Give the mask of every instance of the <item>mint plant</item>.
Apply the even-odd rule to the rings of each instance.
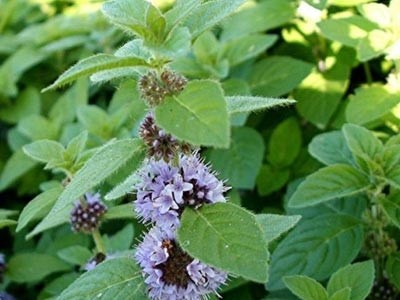
[[[399,218],[399,72],[398,67],[399,1],[341,0],[316,1],[308,0],[129,0],[48,2],[0,1],[0,227],[3,244],[0,248],[0,298],[11,299],[303,299],[397,299],[400,293]]]

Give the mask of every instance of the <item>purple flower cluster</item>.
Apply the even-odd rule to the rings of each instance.
[[[86,201],[81,202],[79,201],[76,202],[72,211],[71,210],[70,222],[71,220],[72,229],[77,232],[91,233],[91,232],[99,227],[101,217],[106,213],[107,207],[102,203],[101,198],[99,193],[94,194],[86,193],[85,196]]]
[[[208,293],[215,293],[220,285],[224,284],[227,278],[227,273],[216,269],[205,264],[191,257],[181,249],[175,240],[175,236],[172,230],[165,230],[159,227],[155,227],[148,232],[143,241],[137,248],[135,255],[136,259],[143,270],[150,298],[160,300],[168,300],[189,299],[193,300],[205,298]]]
[[[178,164],[175,166],[162,160],[157,160],[153,158],[149,158],[138,172],[140,179],[138,183],[134,187],[137,192],[137,199],[134,204],[136,213],[141,217],[144,222],[152,222],[162,228],[177,228],[179,225],[179,219],[184,207],[188,206],[197,208],[204,204],[207,204],[226,201],[223,193],[227,190],[222,181],[218,180],[215,175],[210,169],[199,157],[197,153],[190,155],[180,154]]]

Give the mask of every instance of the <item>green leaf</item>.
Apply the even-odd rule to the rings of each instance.
[[[306,276],[297,275],[293,276],[287,276],[283,278],[284,284],[288,287],[290,291],[298,297],[303,300],[328,300],[328,296],[326,291],[320,283],[313,279]]]
[[[40,281],[47,276],[53,273],[58,272],[69,270],[70,266],[59,259],[51,255],[39,253],[23,253],[14,255],[8,263],[7,270],[7,275],[10,280],[20,283]]]
[[[61,186],[59,186],[48,190],[40,194],[33,199],[25,206],[20,215],[18,221],[18,225],[16,231],[18,232],[31,222],[31,221],[39,219],[45,216],[50,210],[53,205],[60,195],[63,189]]]
[[[112,253],[122,251],[129,250],[131,247],[133,242],[134,236],[134,229],[132,224],[127,224],[126,226],[112,236],[105,239],[104,239],[106,247],[108,253]],[[130,209],[132,210],[132,205]]]
[[[71,264],[81,266],[87,263],[90,258],[92,257],[92,253],[85,247],[78,245],[74,245],[76,246],[72,246],[65,248],[64,248],[57,252],[57,256],[63,260]]]
[[[62,86],[71,82],[81,77],[91,75],[101,71],[114,69],[118,68],[129,67],[144,66],[148,66],[148,63],[144,60],[140,58],[134,57],[117,57],[113,55],[105,54],[98,54],[86,58],[79,61],[78,63],[71,67],[66,71],[51,85],[42,90],[43,92]]]
[[[375,121],[387,114],[400,102],[398,94],[390,93],[383,85],[373,85],[371,86],[364,86],[357,89],[355,95],[351,95],[346,110],[346,120],[351,123],[362,125]]]
[[[17,224],[17,221],[9,219],[0,219],[0,229],[4,228],[5,227],[12,226]]]
[[[112,135],[113,131],[111,120],[108,114],[104,110],[99,107],[95,105],[89,105],[85,106],[81,106],[77,112],[77,116],[80,123],[82,123],[89,132],[105,139],[110,139]]]
[[[301,215],[291,215],[287,216],[283,215],[267,214],[257,214],[256,217],[257,221],[260,225],[263,230],[264,230],[265,236],[267,243],[269,243],[279,237],[284,233],[288,231],[294,227],[298,223],[301,218]]]
[[[309,75],[313,67],[312,65],[303,61],[286,56],[273,56],[264,59],[256,63],[250,74],[249,83],[252,90],[252,93],[258,96],[273,97],[277,97],[285,94],[291,91],[305,78]]]
[[[30,170],[36,165],[36,162],[24,154],[22,150],[17,150],[7,161],[2,171],[0,178],[0,191],[1,191],[8,187],[15,181]]]
[[[329,297],[329,300],[350,300],[351,298],[351,292],[352,292],[351,288],[347,287],[345,288],[344,288],[335,292],[334,294]]]
[[[103,299],[129,299],[146,300],[148,299],[145,285],[140,268],[136,264],[133,258],[129,257],[121,257],[119,258],[109,259],[100,264],[94,269],[82,275],[64,291],[61,294],[57,299],[62,300],[68,300]]]
[[[164,102],[156,107],[156,120],[158,124],[168,132],[180,139],[187,141],[195,145],[211,146],[225,148],[229,147],[229,118],[222,90],[216,82],[209,80],[190,81],[185,88],[179,95],[167,97]]]
[[[400,274],[398,271],[400,268],[400,252],[397,252],[397,253],[393,255],[388,257],[385,268],[387,272],[389,278],[392,283],[399,289],[400,289]]]
[[[321,162],[326,165],[341,164],[353,164],[352,154],[349,149],[346,141],[341,131],[334,131],[321,134],[314,137],[308,147],[309,153],[315,158]]]
[[[56,140],[58,135],[58,126],[53,122],[39,115],[32,115],[23,119],[19,122],[17,127],[20,132],[27,137],[28,137],[33,141],[37,140],[44,139]]]
[[[344,63],[343,55],[340,51],[336,56],[336,63],[329,69],[322,72],[319,71],[315,68],[301,83],[294,91],[293,96],[298,102],[296,107],[301,116],[308,120],[320,128],[326,128],[332,118],[337,110],[344,94],[348,88],[350,73],[350,68],[348,64]]]
[[[35,160],[43,163],[47,163],[51,166],[57,164],[64,163],[64,158],[63,154],[65,150],[61,144],[57,142],[52,140],[48,140],[44,139],[45,140],[39,140],[24,146],[23,150],[25,154]]]
[[[378,199],[381,207],[393,225],[398,226],[396,227],[400,228],[400,202],[397,197],[399,196],[399,193],[397,192],[387,198]]]
[[[385,179],[389,184],[393,186],[397,189],[400,189],[400,165],[397,165],[391,170],[385,174]]]
[[[361,300],[366,299],[370,292],[372,288],[374,277],[375,270],[373,260],[357,263],[343,267],[334,273],[331,277],[328,283],[327,288],[329,294],[332,295],[336,292],[342,289],[347,287],[351,288],[351,300]]]
[[[342,129],[345,139],[349,148],[352,153],[355,160],[360,167],[364,170],[366,165],[368,166],[373,163],[377,155],[383,151],[383,145],[381,141],[376,137],[370,131],[363,127],[353,124],[345,124]]]
[[[106,200],[114,200],[124,196],[129,193],[132,192],[132,186],[138,182],[139,178],[137,174],[135,173],[134,173],[129,176],[121,183],[115,186],[114,186],[112,190],[106,194],[105,199]]]
[[[281,107],[285,107],[290,105],[296,103],[296,101],[291,99],[283,99],[263,97],[243,96],[232,96],[228,97],[225,97],[227,103],[227,107],[229,114],[234,114],[238,113],[258,111],[272,108]]]
[[[168,32],[172,30],[175,26],[177,26],[195,10],[200,6],[201,2],[200,0],[177,0],[174,5],[172,9],[168,10],[165,14],[166,22],[166,29]]]
[[[255,130],[249,127],[239,127],[234,129],[233,127],[230,148],[228,149],[214,149],[208,152],[207,156],[213,167],[220,175],[220,177],[227,180],[229,185],[236,188],[251,189],[254,187],[256,178],[261,165],[264,154],[264,144],[261,135]]]
[[[55,297],[61,294],[64,289],[65,289],[76,280],[79,276],[79,274],[75,272],[70,272],[72,273],[67,273],[60,276],[55,279],[46,285],[41,292],[39,297],[43,296],[44,294],[45,299],[50,300],[55,300],[56,298]]]
[[[391,17],[389,8],[386,5],[378,3],[369,3],[367,4],[363,4],[357,7],[358,10],[361,14],[363,16],[369,20],[377,24],[382,28],[386,28],[390,26]]]
[[[178,231],[178,239],[180,246],[192,256],[206,263],[251,280],[258,282],[265,282],[267,279],[269,254],[263,232],[258,224],[254,215],[240,207],[229,203],[219,203],[211,205],[206,205],[197,210],[189,209],[185,209],[181,219],[181,225]]]
[[[14,210],[2,209],[0,209],[0,219],[4,219],[18,214],[18,211]]]
[[[246,36],[241,37],[234,39],[228,41],[223,44],[222,56],[228,59],[229,63],[231,67],[239,64],[247,60],[257,56],[273,45],[277,40],[277,35],[253,34],[252,35]]]
[[[136,218],[136,216],[133,210],[132,204],[125,204],[116,206],[110,208],[103,217],[105,219],[129,219]]]
[[[270,138],[268,148],[268,153],[267,158],[270,163],[275,166],[281,168],[289,166],[293,163],[299,154],[302,144],[302,137],[300,127],[296,119],[292,118],[288,118],[279,124],[273,131]]]
[[[281,169],[273,167],[267,164],[266,164],[261,167],[257,177],[257,190],[260,196],[265,196],[270,194],[281,189],[288,181],[290,177],[291,172],[287,169]]]
[[[271,258],[270,279],[267,285],[267,290],[276,290],[284,288],[281,278],[287,275],[294,275],[296,274],[309,276],[318,280],[322,280],[327,278],[334,272],[341,267],[351,262],[358,254],[363,243],[363,228],[360,221],[350,216],[335,213],[330,214],[326,214],[300,222],[284,239],[275,250]]]
[[[82,132],[72,139],[68,144],[65,151],[64,156],[65,156],[71,160],[74,161],[84,150],[85,149],[88,137],[88,132],[86,131],[82,131]]]
[[[368,178],[365,176],[352,166],[341,164],[336,164],[321,169],[307,177],[299,186],[289,201],[289,207],[298,208],[310,206],[327,201],[342,197],[345,197],[360,193],[368,189],[370,184]]]
[[[226,40],[239,37],[237,36],[245,36],[251,33],[262,32],[278,27],[290,21],[295,17],[296,7],[290,0],[271,0],[267,1],[259,2],[254,5],[249,6],[236,13],[223,22],[223,29],[221,37],[222,40]]]
[[[367,36],[360,40],[357,46],[357,57],[360,62],[365,62],[383,54],[385,50],[390,44],[392,41],[392,34],[382,30],[373,30],[367,34]]]
[[[245,0],[211,0],[203,3],[195,8],[183,22],[182,25],[190,29],[193,39],[199,35],[203,32],[217,24],[236,10],[239,6],[245,2]]]
[[[2,106],[0,113],[0,120],[4,121],[8,123],[14,124],[21,120],[21,119],[30,115],[36,115],[40,114],[41,101],[39,92],[33,87],[26,88],[10,106]]]
[[[155,42],[161,42],[164,35],[165,27],[165,18],[158,9],[149,2],[144,0],[120,0],[107,1],[103,4],[102,11],[105,16],[113,23],[121,28],[141,37],[146,41],[154,43]]]
[[[360,16],[350,16],[350,17],[330,19],[319,22],[318,26],[321,31],[322,35],[331,40],[338,41],[344,45],[349,46],[355,48],[358,44],[360,39],[364,38],[368,32],[374,29],[378,29],[377,25]]]
[[[76,174],[70,183],[66,187],[50,212],[43,220],[27,237],[30,237],[42,231],[57,225],[62,224],[72,207],[72,203],[88,191],[101,183],[119,169],[124,166],[129,162],[132,166],[138,166],[142,161],[144,154],[144,148],[141,141],[137,139],[126,139],[122,140],[112,141],[98,149],[96,153],[92,156]]]

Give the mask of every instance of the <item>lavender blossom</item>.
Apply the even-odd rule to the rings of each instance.
[[[218,180],[214,173],[211,171],[209,166],[204,164],[197,153],[188,156],[183,154],[179,155],[179,162],[176,167],[162,160],[156,160],[153,158],[146,160],[143,166],[138,172],[140,180],[134,187],[137,192],[137,199],[134,203],[136,213],[142,218],[144,222],[155,222],[157,226],[164,228],[179,227],[179,218],[183,210],[187,206],[198,208],[204,204],[208,204],[227,201],[223,194],[227,189],[222,181]]]
[[[212,293],[216,293],[218,288],[227,280],[227,273],[209,266],[191,257],[180,248],[175,239],[175,233],[171,230],[164,230],[158,227],[154,227],[145,236],[142,243],[136,249],[135,257],[142,269],[148,289],[148,294],[151,299],[162,300],[168,300],[189,299],[194,300],[207,298],[207,294]]]

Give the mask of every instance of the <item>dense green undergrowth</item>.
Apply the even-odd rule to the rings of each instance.
[[[0,253],[0,291],[18,299],[148,299],[149,291],[134,253],[151,225],[160,226],[157,219],[145,222],[132,203],[141,197],[137,187],[141,179],[136,170],[146,170],[149,155],[174,167],[180,166],[190,152],[199,154],[229,189],[223,189],[223,200],[179,205],[179,224],[174,239],[162,241],[168,254],[179,252],[229,274],[229,280],[217,292],[223,299],[324,300],[398,299],[400,292],[400,67],[400,1],[336,0],[182,0],[172,1],[118,0],[104,1],[76,0],[0,0]],[[101,217],[101,226],[83,233],[71,229],[71,211],[78,205],[86,205],[87,192],[99,194],[107,210]],[[158,158],[158,144],[143,134],[143,121],[150,111],[157,132],[170,138]]]

